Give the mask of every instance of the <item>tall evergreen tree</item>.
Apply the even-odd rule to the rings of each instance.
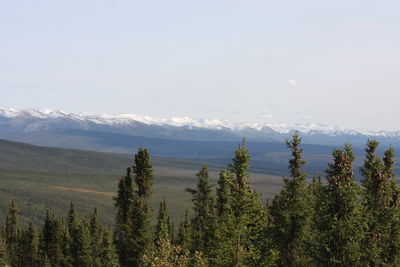
[[[209,182],[209,177],[208,168],[205,164],[197,174],[198,181],[197,185],[197,189],[185,189],[192,194],[193,198],[192,200],[194,205],[193,209],[194,213],[191,224],[192,240],[192,251],[199,251],[207,255],[207,248],[210,248],[210,244],[214,238],[215,224],[215,198],[212,192],[212,186]]]
[[[230,206],[230,187],[233,181],[233,176],[231,172],[227,170],[222,170],[219,175],[217,193],[217,206],[216,204],[217,213],[219,217],[223,217],[227,216],[230,212],[231,211]]]
[[[323,208],[317,216],[320,218],[317,227],[318,228],[319,248],[318,252],[314,256],[318,266],[362,266],[361,259],[361,242],[363,235],[363,221],[361,215],[361,211],[359,195],[360,190],[354,179],[352,164],[354,160],[354,155],[350,145],[346,144],[344,150],[337,149],[333,151],[333,163],[330,163],[327,171],[326,169],[327,179],[327,184],[324,190]]]
[[[67,223],[68,229],[70,232],[71,234],[71,232],[76,224],[77,224],[78,219],[77,216],[74,204],[71,201],[70,203],[70,207],[68,211],[67,219]]]
[[[215,264],[232,266],[255,265],[260,259],[260,252],[258,244],[265,225],[265,209],[261,202],[260,195],[251,189],[248,180],[249,172],[248,174],[250,156],[246,147],[245,138],[242,143],[235,152],[235,156],[232,159],[232,164],[229,165],[229,171],[235,176],[230,186],[230,203],[231,213],[224,226],[219,231],[218,236],[226,236],[223,244],[216,248],[219,254],[224,254],[224,258],[217,258]]]
[[[367,264],[371,266],[394,265],[399,263],[400,257],[398,254],[400,244],[396,244],[393,240],[399,241],[398,221],[399,213],[398,205],[396,203],[398,188],[393,174],[394,162],[394,153],[392,148],[386,151],[383,161],[376,153],[379,143],[373,140],[369,140],[365,148],[366,154],[366,158],[363,166],[360,170],[362,175],[364,214],[367,225],[367,232],[363,244],[363,248]]]
[[[71,243],[70,244],[71,258],[73,266],[83,266],[81,267],[91,266],[92,262],[91,240],[90,235],[89,224],[86,219],[81,220],[78,218],[73,204],[71,202],[71,206],[68,215],[68,226]]]
[[[160,202],[158,214],[157,218],[157,222],[155,230],[154,239],[155,244],[157,245],[160,240],[165,240],[163,239],[170,241],[170,237],[169,235],[170,231],[169,226],[169,218],[167,209],[167,205],[165,199],[164,200]]]
[[[70,243],[68,230],[64,225],[61,219],[55,218],[55,216],[51,214],[47,210],[40,240],[40,261],[43,267],[47,265],[54,266],[70,266],[71,262],[69,256],[69,247]]]
[[[169,217],[169,235],[171,243],[175,244],[176,242],[176,230],[174,221]]]
[[[188,210],[187,211],[186,209],[184,218],[181,222],[178,229],[177,242],[178,245],[185,249],[189,249],[191,245],[191,233],[190,228],[191,230],[189,217]]]
[[[0,265],[1,267],[8,266],[9,264],[7,252],[6,245],[3,235],[3,229],[1,229],[0,234]]]
[[[140,148],[138,152],[135,156],[133,171],[135,175],[135,179],[137,186],[137,196],[147,198],[151,196],[151,191],[153,176],[153,172],[152,165],[150,159],[150,154],[146,148]]]
[[[12,200],[9,210],[9,211],[6,217],[5,230],[5,242],[7,250],[7,253],[9,257],[12,266],[17,266],[19,262],[19,260],[18,241],[20,233],[18,213],[18,209],[16,205],[16,201]]]
[[[101,251],[99,249],[101,246],[102,241],[103,237],[103,230],[99,222],[98,221],[98,215],[97,208],[95,208],[91,216],[90,223],[90,227],[91,253],[94,267],[95,266],[100,266],[101,258],[101,254],[100,256]]]
[[[100,245],[98,249],[99,250],[97,255],[98,259],[96,262],[95,267],[120,267],[119,260],[112,238],[112,232],[108,229],[104,229],[101,233],[101,241]]]
[[[233,264],[233,258],[234,252],[233,248],[235,244],[234,236],[233,234],[236,227],[233,220],[234,218],[232,213],[231,204],[232,199],[231,192],[231,188],[235,182],[234,176],[232,172],[228,170],[222,170],[219,175],[217,191],[216,212],[217,213],[215,234],[209,250],[213,254],[209,253],[210,263],[211,266],[229,266]]]
[[[306,175],[302,169],[306,162],[302,158],[303,149],[300,148],[301,139],[296,131],[290,141],[286,139],[286,145],[291,151],[292,157],[289,161],[289,167],[291,178],[284,178],[284,184],[279,194],[274,197],[270,210],[273,222],[271,232],[276,249],[280,252],[277,262],[277,266],[285,266],[292,267],[305,265],[307,261],[305,243],[308,239],[311,210],[310,209],[308,192],[307,187]]]
[[[132,167],[137,188],[134,192],[133,199],[133,203],[130,215],[131,224],[128,233],[128,249],[129,257],[127,263],[130,266],[140,266],[145,252],[145,251],[151,248],[152,244],[152,209],[150,201],[153,176],[153,171],[148,150],[144,148],[140,148],[138,152],[135,156],[135,165]]]
[[[307,256],[312,259],[316,257],[320,253],[319,249],[320,249],[319,243],[320,239],[319,233],[321,221],[322,221],[320,217],[324,212],[325,190],[322,180],[321,175],[313,178],[308,188],[310,200],[309,205],[310,203],[311,209],[310,234],[309,238],[307,242],[308,249],[306,252]]]
[[[390,225],[389,228],[388,234],[384,236],[383,241],[385,245],[383,250],[384,252],[383,257],[385,261],[388,265],[396,266],[400,266],[400,189],[397,182],[396,182],[394,170],[394,161],[395,155],[394,150],[391,146],[385,153],[383,160],[384,163],[383,174],[389,182],[390,186],[390,200],[388,204],[389,208],[386,214],[387,220],[387,224]]]
[[[118,190],[117,195],[114,199],[115,206],[117,210],[116,215],[116,222],[114,234],[116,248],[119,256],[120,262],[122,266],[127,266],[130,255],[129,248],[129,234],[132,223],[131,216],[134,199],[134,189],[132,181],[132,168],[128,167],[127,170],[126,176],[121,178],[118,185]]]
[[[389,181],[385,175],[383,175],[383,162],[376,154],[379,142],[372,140],[368,140],[365,150],[366,152],[366,158],[363,167],[359,168],[363,177],[362,183],[363,187],[363,195],[364,213],[366,218],[368,235],[365,237],[363,246],[367,264],[371,266],[377,266],[383,264],[382,257],[381,257],[383,250],[382,236],[386,234],[388,229],[386,222],[385,214],[388,209],[391,195],[389,191],[390,189]]]
[[[39,240],[38,233],[36,229],[33,225],[31,221],[27,227],[26,227],[22,230],[19,242],[19,247],[20,247],[19,251],[21,260],[20,261],[20,266],[32,267],[39,266],[38,252],[39,244]]]

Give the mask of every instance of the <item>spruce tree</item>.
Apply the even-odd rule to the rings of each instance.
[[[398,186],[394,178],[393,167],[394,169],[394,152],[392,148],[386,151],[383,161],[376,153],[379,142],[372,140],[368,140],[365,150],[366,152],[366,158],[363,166],[360,170],[362,175],[364,216],[367,224],[367,233],[364,239],[363,247],[366,263],[371,266],[394,265],[399,263],[400,256],[398,255],[400,243],[396,242],[400,240],[398,226],[399,209],[397,203]]]
[[[67,223],[68,229],[70,231],[70,235],[74,227],[77,223],[78,220],[74,204],[71,201],[70,203],[70,207],[68,211],[67,219]]]
[[[246,147],[245,138],[242,143],[235,152],[235,156],[232,159],[232,164],[229,165],[229,171],[233,174],[234,178],[230,186],[230,203],[231,213],[222,229],[226,232],[219,231],[218,236],[226,236],[223,244],[216,248],[216,251],[220,251],[219,254],[224,254],[224,257],[216,259],[216,264],[233,266],[254,265],[260,260],[260,249],[259,244],[265,225],[265,209],[261,202],[260,195],[254,191],[249,184],[248,180],[249,172],[248,174],[250,156]]]
[[[201,253],[197,252],[192,254],[187,250],[178,245],[174,245],[166,239],[162,239],[157,242],[157,246],[155,250],[150,250],[145,253],[142,266],[147,267],[159,266],[166,267],[185,267],[189,266],[194,267],[204,267],[209,266],[207,260]]]
[[[1,267],[8,266],[9,264],[7,252],[5,241],[3,237],[3,229],[1,229],[0,234],[0,265]]]
[[[272,217],[273,225],[271,231],[273,242],[279,252],[279,256],[277,259],[277,265],[290,267],[303,266],[307,263],[305,243],[308,239],[310,218],[311,213],[307,188],[306,174],[301,170],[306,163],[302,158],[303,149],[300,148],[301,139],[296,131],[290,141],[286,139],[286,145],[291,151],[292,158],[289,161],[290,178],[284,178],[284,184],[280,192],[274,198],[270,209],[270,213]]]
[[[193,197],[192,201],[194,205],[193,209],[194,213],[191,224],[192,240],[192,244],[191,249],[194,253],[194,251],[199,251],[207,255],[207,248],[210,248],[210,244],[214,238],[215,224],[215,198],[212,192],[212,186],[209,182],[209,177],[208,168],[205,164],[197,174],[198,181],[197,185],[197,189],[185,189],[191,193]]]
[[[142,264],[145,266],[186,266],[201,267],[208,266],[207,262],[202,253],[196,252],[191,254],[189,250],[180,245],[179,243],[186,244],[190,247],[189,219],[187,213],[185,221],[181,223],[181,225],[178,236],[178,244],[174,244],[171,240],[171,223],[170,218],[168,215],[167,206],[165,200],[160,202],[160,203],[154,237],[155,247],[152,249],[145,251]]]
[[[191,243],[191,233],[190,229],[191,229],[189,216],[188,211],[186,209],[184,218],[181,222],[178,229],[177,241],[177,245],[178,245],[185,249],[190,249]]]
[[[126,176],[121,178],[118,185],[118,190],[117,195],[114,199],[114,203],[117,210],[116,215],[116,221],[114,235],[116,248],[119,256],[120,262],[122,266],[128,266],[128,258],[130,257],[129,246],[129,238],[130,230],[132,226],[131,213],[132,215],[132,208],[134,200],[134,189],[132,181],[132,168],[128,167],[127,170]]]
[[[319,244],[320,240],[319,231],[319,227],[322,220],[319,216],[323,215],[324,209],[325,193],[325,189],[322,180],[321,175],[313,178],[308,188],[309,195],[310,199],[309,203],[311,208],[310,234],[309,238],[307,242],[308,249],[306,252],[307,256],[312,259],[313,258],[320,253],[319,250]]]
[[[395,178],[394,167],[394,150],[391,146],[385,153],[383,160],[384,163],[383,174],[389,182],[390,188],[390,194],[389,209],[387,209],[386,218],[387,216],[386,222],[389,226],[388,233],[383,237],[384,249],[383,257],[385,261],[388,265],[396,266],[400,266],[400,189],[397,182]]]
[[[154,241],[156,245],[158,244],[160,240],[166,240],[170,241],[170,237],[169,232],[170,234],[169,223],[169,218],[167,209],[167,205],[165,199],[164,200],[160,202],[155,231],[154,237]]]
[[[70,242],[68,230],[66,226],[63,223],[61,219],[57,218],[48,211],[47,210],[40,240],[39,256],[42,266],[46,266],[47,264],[51,266],[68,266],[72,265],[69,253],[69,248]]]
[[[169,235],[171,243],[175,244],[176,242],[176,230],[174,221],[169,217]]]
[[[99,248],[101,247],[101,243],[103,238],[102,234],[103,230],[99,222],[98,221],[98,215],[97,208],[95,208],[90,220],[90,225],[91,253],[94,267],[95,266],[99,266],[100,264],[100,252]]]
[[[314,256],[317,266],[362,266],[361,259],[361,243],[364,229],[361,211],[359,195],[360,191],[359,186],[355,183],[352,165],[355,158],[350,145],[346,144],[344,150],[337,149],[333,151],[333,162],[326,171],[327,177],[327,184],[324,188],[323,208],[317,216],[320,218],[317,224],[318,234],[318,251]]]
[[[68,227],[70,238],[71,244],[70,242],[71,260],[73,266],[83,266],[81,267],[91,266],[92,262],[91,240],[90,235],[89,224],[86,219],[81,220],[78,218],[73,204],[71,203],[70,209],[68,213]]]
[[[153,177],[153,172],[152,165],[150,159],[150,154],[146,148],[140,148],[134,159],[135,164],[133,167],[133,171],[135,175],[135,179],[137,186],[137,192],[138,196],[146,198],[150,197]]]
[[[217,215],[220,217],[224,217],[228,215],[231,211],[230,206],[230,187],[233,181],[233,176],[231,172],[227,170],[222,170],[219,175],[217,193],[217,203],[216,207],[217,211]]]
[[[112,238],[112,232],[108,229],[104,229],[101,233],[101,242],[98,251],[96,264],[93,266],[100,267],[120,267],[119,260]]]
[[[16,201],[12,200],[9,210],[9,211],[6,217],[5,228],[5,242],[7,250],[7,254],[8,254],[11,265],[16,266],[18,265],[19,261],[18,240],[20,235],[18,209],[16,205]]]
[[[133,203],[131,208],[130,217],[131,223],[128,232],[128,257],[127,264],[130,266],[140,266],[145,252],[145,251],[151,248],[152,244],[152,209],[150,201],[153,176],[153,171],[148,150],[144,148],[140,148],[138,152],[135,156],[135,165],[132,167],[134,175],[136,186],[133,196]]]
[[[232,213],[231,204],[232,199],[231,192],[231,186],[233,186],[235,182],[233,173],[228,170],[222,170],[219,175],[217,191],[216,212],[217,213],[215,234],[209,251],[213,253],[209,257],[211,266],[232,266],[234,250],[233,249],[235,242],[233,233],[234,233],[236,227],[233,220],[234,218]]]
[[[33,225],[31,221],[26,228],[24,228],[21,233],[19,243],[19,247],[20,247],[19,251],[21,259],[20,262],[20,266],[34,267],[39,265],[38,251],[39,245],[39,240],[38,233],[36,229]]]
[[[383,264],[382,254],[384,246],[382,238],[387,232],[389,228],[388,227],[385,216],[389,208],[390,198],[391,197],[389,180],[383,173],[383,162],[376,154],[379,142],[372,140],[368,140],[365,150],[366,152],[366,158],[363,167],[359,168],[363,177],[362,183],[363,187],[363,196],[364,214],[367,225],[367,230],[368,234],[365,237],[363,246],[367,264],[371,266],[375,266]]]

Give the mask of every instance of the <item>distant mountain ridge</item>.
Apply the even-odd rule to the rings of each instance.
[[[5,138],[14,134],[25,134],[48,131],[78,129],[76,130],[102,132],[138,136],[182,140],[219,141],[236,141],[244,137],[259,142],[281,142],[296,130],[300,132],[304,142],[312,144],[322,144],[335,145],[349,142],[358,145],[363,145],[367,139],[377,139],[385,144],[400,146],[400,132],[380,131],[375,132],[351,129],[335,126],[329,126],[321,124],[298,124],[294,125],[266,123],[240,123],[227,120],[194,119],[188,117],[158,118],[133,114],[119,114],[115,115],[103,114],[98,115],[81,113],[77,114],[48,109],[26,109],[18,110],[4,107],[0,107],[0,136]]]

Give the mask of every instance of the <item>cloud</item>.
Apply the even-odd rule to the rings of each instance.
[[[297,85],[297,82],[295,80],[291,79],[290,80],[289,78],[288,83],[293,86]]]

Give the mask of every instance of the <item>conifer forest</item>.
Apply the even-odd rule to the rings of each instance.
[[[400,266],[400,189],[394,173],[394,149],[390,147],[381,155],[377,151],[379,143],[370,139],[365,146],[365,159],[360,171],[362,178],[358,181],[355,177],[353,163],[355,157],[350,144],[345,144],[342,149],[335,149],[323,175],[311,178],[303,169],[305,164],[300,135],[296,133],[285,142],[291,155],[288,161],[289,178],[284,176],[282,190],[266,201],[257,190],[249,183],[251,159],[244,139],[234,152],[230,164],[220,171],[216,185],[210,181],[208,168],[206,164],[197,172],[197,187],[185,189],[192,199],[192,206],[178,222],[169,217],[169,208],[165,200],[160,202],[158,210],[153,210],[151,203],[153,179],[153,170],[150,153],[146,148],[139,148],[131,165],[120,171],[123,175],[115,186],[117,194],[112,200],[115,209],[113,226],[100,223],[102,212],[94,207],[92,214],[80,214],[73,202],[62,218],[48,210],[41,225],[20,223],[18,201],[11,201],[5,222],[1,222],[0,253],[0,266],[23,267],[37,267],[48,266],[61,267],[74,266],[78,267],[195,266],[266,266],[298,267],[307,266]]]

